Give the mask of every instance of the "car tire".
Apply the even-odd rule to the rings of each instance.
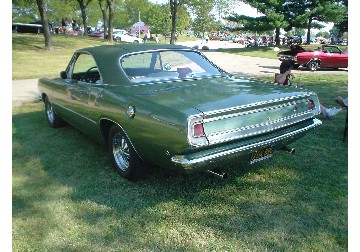
[[[316,71],[319,67],[319,63],[316,61],[311,61],[307,64],[307,68],[311,71]]]
[[[45,102],[45,113],[47,121],[50,127],[54,128],[58,128],[63,126],[66,124],[64,120],[60,119],[62,118],[58,116],[54,110],[52,105],[49,100],[48,97],[45,97],[44,104]]]
[[[135,181],[145,176],[145,166],[142,161],[137,154],[128,138],[121,128],[117,125],[113,125],[109,131],[108,144],[110,156],[114,167],[118,174],[123,177],[129,180]]]

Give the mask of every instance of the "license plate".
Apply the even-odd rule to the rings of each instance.
[[[275,144],[272,144],[272,145],[265,147],[256,151],[252,153],[250,160],[251,165],[252,164],[256,162],[258,162],[271,157],[274,151]]]

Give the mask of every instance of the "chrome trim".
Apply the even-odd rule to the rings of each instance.
[[[192,146],[198,147],[201,146],[208,145],[209,143],[209,142],[206,136],[206,132],[204,136],[193,137],[194,127],[195,124],[203,124],[203,115],[201,114],[196,114],[198,115],[193,115],[188,118],[187,121],[187,135],[188,143]]]
[[[82,115],[83,114],[79,114],[79,113],[74,111],[70,109],[55,103],[56,106],[61,107],[61,108],[73,113],[89,121],[94,124],[97,124],[97,122],[87,117]],[[52,104],[54,104],[53,102]]]
[[[276,130],[295,124],[310,118],[312,118],[307,116],[308,113],[301,113],[295,116],[289,116],[291,117],[285,119],[283,118],[276,120],[270,123],[263,123],[255,125],[251,125],[244,127],[229,130],[220,132],[212,133],[208,135],[207,134],[208,141],[209,139],[210,144],[214,144],[243,138],[255,135],[267,133]],[[230,134],[241,132],[241,131],[245,131],[244,134],[237,135],[224,138],[220,139],[211,139],[212,137],[216,137],[221,135]],[[300,118],[298,120],[283,124],[282,122],[283,122],[292,118],[295,118],[298,117]],[[260,129],[257,131],[252,131],[248,133],[246,133],[246,132],[255,129],[258,128]]]
[[[283,102],[289,100],[294,100],[294,99],[298,100],[302,98],[306,99],[315,94],[311,93],[305,93],[307,94],[303,94],[294,96],[288,96],[283,98],[279,98],[271,100],[263,101],[261,102],[251,103],[244,105],[228,108],[220,110],[216,110],[207,112],[204,112],[204,116],[210,116],[222,113],[225,113],[230,112],[235,110],[239,110],[243,109],[248,108],[265,105],[274,103],[279,102]]]
[[[260,147],[268,145],[272,143],[281,141],[293,137],[306,131],[314,128],[321,125],[323,123],[317,119],[313,119],[313,123],[310,125],[305,127],[273,138],[250,144],[229,150],[224,151],[219,153],[211,154],[199,158],[189,159],[184,155],[176,155],[171,158],[172,162],[185,168],[191,168],[191,166],[195,166],[208,161],[230,155]]]

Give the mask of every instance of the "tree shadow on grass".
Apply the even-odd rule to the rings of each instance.
[[[317,250],[346,251],[347,245],[346,209],[347,185],[347,148],[338,138],[328,142],[337,150],[328,150],[313,143],[329,136],[329,132],[320,130],[312,131],[310,136],[299,141],[299,154],[292,156],[281,153],[266,161],[252,165],[240,163],[223,169],[229,173],[229,179],[223,180],[206,174],[183,175],[173,174],[165,175],[156,168],[146,179],[134,183],[119,177],[112,167],[105,147],[97,144],[71,126],[53,130],[47,125],[42,106],[36,104],[27,112],[16,113],[13,117],[13,197],[14,241],[17,245],[24,240],[19,229],[29,229],[30,237],[37,237],[36,242],[32,241],[33,248],[88,250],[97,248],[104,250],[118,249],[183,250],[228,250],[258,250],[286,251]],[[330,156],[343,155],[333,160],[325,160],[318,158],[330,151]],[[45,243],[50,235],[58,235],[57,241],[51,244]],[[330,135],[340,133],[327,122],[324,127],[333,130]],[[29,223],[20,221],[28,218],[35,220]],[[74,231],[76,238],[71,237]],[[69,225],[78,226],[65,228]]]

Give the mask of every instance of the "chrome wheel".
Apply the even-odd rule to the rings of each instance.
[[[112,147],[114,159],[120,170],[124,171],[124,172],[128,170],[129,166],[130,158],[130,152],[129,147],[126,140],[123,136],[122,134],[118,133],[113,136],[112,145]]]
[[[319,63],[315,61],[312,61],[307,64],[307,68],[312,71],[316,71],[319,67]]]
[[[55,116],[54,111],[52,106],[48,101],[46,104],[46,111],[47,117],[49,121],[49,123],[54,124],[55,118]]]
[[[142,178],[146,174],[146,170],[141,159],[139,157],[127,136],[121,128],[117,125],[113,125],[109,131],[108,139],[109,153],[110,153],[112,162],[116,171],[123,177],[130,180],[136,180]]]
[[[44,101],[45,103],[45,113],[47,121],[50,126],[54,128],[58,128],[63,126],[65,125],[65,121],[63,121],[61,117],[58,116],[53,108],[52,104],[50,102],[47,97],[46,97]]]

